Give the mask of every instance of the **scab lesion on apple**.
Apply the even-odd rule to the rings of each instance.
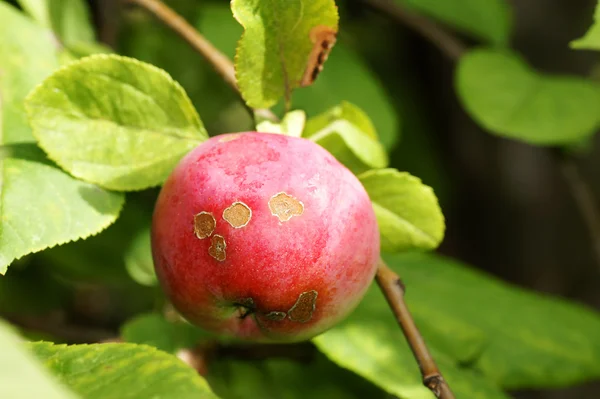
[[[214,231],[216,225],[216,221],[214,217],[211,212],[202,211],[194,216],[194,230],[195,234],[198,239],[204,239],[210,237]]]
[[[236,201],[230,206],[225,209],[222,216],[224,220],[228,222],[233,228],[241,228],[246,226],[250,221],[252,217],[252,211],[250,207],[244,203],[240,201]]]
[[[301,293],[298,298],[296,302],[288,312],[288,316],[290,320],[299,322],[304,323],[308,322],[312,317],[314,311],[316,307],[316,300],[318,295],[318,291],[312,290],[310,291]]]
[[[279,192],[270,198],[268,204],[272,215],[278,217],[280,222],[287,222],[294,216],[301,216],[304,211],[304,204],[296,198],[284,192]]]
[[[224,237],[216,233],[211,239],[211,245],[208,251],[210,256],[211,256],[219,262],[223,262],[226,258],[226,242]]]
[[[272,321],[280,321],[286,318],[287,314],[285,312],[277,311],[271,311],[265,315],[265,318]]]

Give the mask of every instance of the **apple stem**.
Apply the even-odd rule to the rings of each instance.
[[[421,372],[423,384],[432,391],[437,398],[444,399],[453,399],[455,398],[446,381],[443,377],[428,349],[425,342],[416,325],[407,306],[404,298],[405,292],[405,287],[399,276],[383,262],[381,258],[376,275],[376,280],[393,312],[400,326],[418,364]]]
[[[161,22],[175,32],[196,50],[208,62],[230,87],[242,97],[237,82],[234,65],[230,59],[219,50],[180,15],[161,1],[159,0],[125,0],[125,1],[139,6],[147,10],[157,17]],[[278,117],[269,109],[250,109],[255,116],[273,121],[278,123]]]

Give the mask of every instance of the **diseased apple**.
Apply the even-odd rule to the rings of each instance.
[[[379,234],[373,209],[367,194],[357,178],[324,149],[309,140],[273,134],[250,132],[217,136],[205,142],[185,156],[164,184],[155,208],[152,230],[152,251],[158,277],[169,299],[190,322],[210,331],[256,341],[296,341],[308,339],[328,329],[345,317],[360,301],[374,276],[379,256]]]

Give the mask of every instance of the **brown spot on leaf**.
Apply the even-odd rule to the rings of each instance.
[[[309,55],[306,68],[302,79],[300,83],[301,87],[309,86],[314,82],[323,68],[323,66],[328,57],[328,56],[336,41],[337,31],[329,26],[319,25],[312,28],[309,35],[311,40],[313,43],[313,47]]]
[[[211,238],[211,245],[208,251],[210,256],[211,256],[218,261],[223,262],[226,258],[226,243],[224,237],[220,235],[216,234]]]
[[[294,216],[298,216],[302,215],[304,210],[304,206],[302,202],[295,198],[283,192],[282,192],[275,195],[270,199],[268,204],[271,212],[273,216],[277,216],[282,223],[289,220]]]
[[[194,231],[198,239],[203,239],[211,236],[216,226],[216,221],[214,217],[211,213],[203,211],[194,216]]]
[[[303,323],[307,322],[311,319],[316,306],[316,301],[318,294],[314,289],[310,291],[301,293],[298,298],[298,299],[291,309],[287,312],[290,320],[299,322]]]
[[[231,206],[225,209],[223,213],[223,219],[227,221],[232,227],[237,228],[242,228],[248,224],[252,216],[252,211],[245,203],[241,202],[234,202]]]
[[[265,317],[266,318],[273,321],[280,321],[284,319],[288,315],[284,312],[277,311],[273,311],[266,314]]]

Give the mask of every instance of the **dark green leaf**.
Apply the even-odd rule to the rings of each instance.
[[[95,36],[91,22],[91,18],[87,3],[82,0],[18,0],[22,7],[43,27],[53,30],[63,44],[68,47],[73,44],[91,42],[95,42]]]
[[[320,27],[326,27],[334,36],[337,31],[338,19],[337,9],[333,0],[291,0],[284,2],[277,0],[233,0],[231,6],[234,16],[245,29],[238,44],[235,60],[236,74],[241,93],[248,105],[254,108],[267,108],[273,106],[284,96],[289,96],[291,90],[300,86],[313,48],[322,46],[320,42],[311,36]]]
[[[125,344],[59,345],[41,342],[28,345],[35,354],[53,373],[61,382],[86,399],[146,399],[150,398],[163,399],[211,399],[218,398],[211,391],[205,380],[193,369],[174,356],[145,345]]]
[[[583,139],[593,134],[599,123],[598,109],[600,109],[600,88],[592,82],[577,77],[559,76],[546,76],[537,73],[514,54],[489,50],[475,50],[462,57],[456,76],[456,89],[466,109],[475,120],[492,133],[505,137],[522,140],[536,145],[552,145],[572,143]]]
[[[371,170],[358,176],[370,197],[377,217],[381,238],[381,247],[383,251],[392,252],[404,251],[414,249],[434,249],[440,244],[444,236],[445,224],[443,215],[434,192],[430,187],[425,185],[417,178],[405,172],[400,172],[394,169]]]
[[[600,315],[580,305],[556,298],[533,293],[505,283],[446,258],[423,254],[419,255],[390,256],[385,259],[402,277],[408,288],[407,302],[423,318],[428,317],[432,328],[451,337],[444,320],[449,319],[485,333],[487,342],[479,354],[471,360],[470,366],[507,388],[567,386],[600,376]]]
[[[401,398],[412,398],[433,399],[433,395],[422,383],[422,379],[417,364],[386,301],[377,286],[373,284],[364,298],[350,317],[329,331],[313,339],[318,348],[337,364],[351,370],[369,380],[388,392]],[[445,314],[423,302],[410,301],[409,306],[422,333],[435,359],[457,398],[482,399],[508,399],[495,384],[472,370],[466,369],[458,365],[467,364],[478,355],[487,343],[482,331],[454,318],[452,313]],[[430,293],[427,286],[417,286],[407,279],[407,299],[412,299],[412,295],[419,289],[423,296]],[[434,327],[434,323],[444,329],[441,333]],[[449,303],[452,298],[445,298]]]
[[[127,342],[150,345],[167,352],[175,354],[179,349],[186,348],[192,348],[198,345],[201,340],[211,336],[209,334],[184,321],[170,322],[160,315],[156,313],[149,313],[140,315],[126,323],[121,330],[121,336]]]
[[[350,399],[354,398],[385,399],[385,394],[377,388],[350,372],[342,369],[321,356],[307,362],[298,362],[286,359],[272,359],[252,362],[239,360],[223,359],[210,364],[207,380],[220,397],[227,399],[303,399],[307,398],[316,399]]]
[[[28,96],[26,106],[35,135],[40,145],[53,160],[76,177],[114,190],[137,190],[161,184],[181,158],[205,139],[207,135],[197,113],[182,88],[160,69],[133,59],[112,55],[96,55],[71,63],[48,78]]]

